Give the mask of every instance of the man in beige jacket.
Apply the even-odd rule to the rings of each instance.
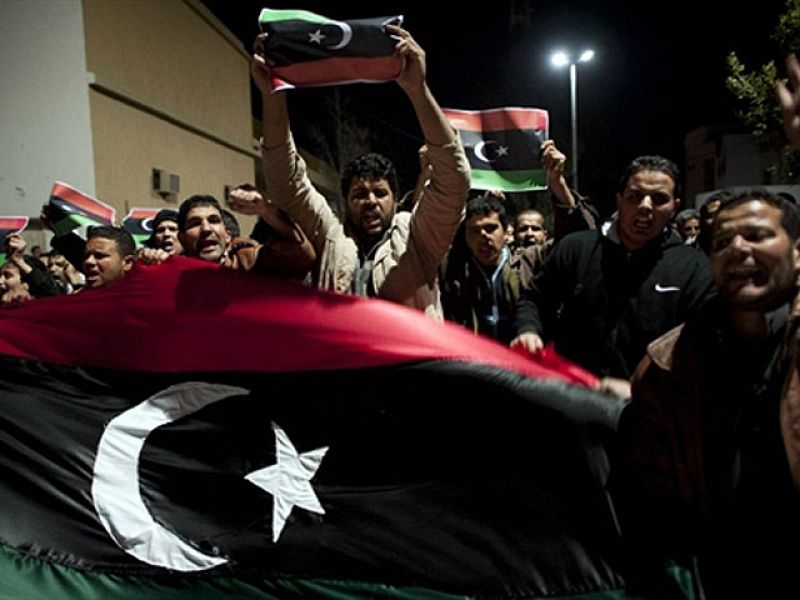
[[[342,191],[345,198],[345,223],[338,219],[323,196],[312,186],[304,162],[297,152],[291,134],[284,92],[272,93],[266,60],[260,51],[253,58],[251,73],[263,97],[264,111],[262,149],[267,188],[273,201],[301,226],[314,246],[318,259],[313,270],[314,282],[319,288],[386,299],[421,310],[433,318],[442,319],[442,312],[437,281],[437,270],[451,243],[463,215],[470,184],[468,163],[458,136],[446,119],[425,80],[425,53],[406,30],[387,24],[386,32],[398,38],[396,51],[405,61],[397,81],[412,103],[428,148],[428,157],[433,167],[431,181],[412,213],[396,213],[395,206],[399,199],[394,168],[389,160],[377,154],[361,156],[346,167],[342,179]],[[247,212],[245,203],[234,197],[234,207]],[[260,49],[267,35],[262,33],[256,44]]]

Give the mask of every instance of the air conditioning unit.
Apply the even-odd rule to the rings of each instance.
[[[179,194],[180,190],[180,176],[175,174],[171,174],[164,170],[154,168],[152,171],[152,190],[163,197],[173,195]]]

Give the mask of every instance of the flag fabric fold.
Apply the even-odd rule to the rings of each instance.
[[[118,284],[68,297],[37,300],[0,316],[0,595],[52,588],[93,590],[94,598],[217,597],[238,593],[249,597],[520,598],[536,597],[623,598],[618,532],[605,484],[607,473],[604,444],[613,432],[623,404],[590,391],[594,377],[558,359],[535,361],[451,324],[435,324],[418,312],[382,301],[329,294],[298,285],[225,270],[191,259],[173,258],[161,266],[138,266]]]
[[[47,216],[57,237],[72,232],[85,239],[85,233],[88,226],[103,225],[114,225],[116,212],[114,208],[62,182],[56,182],[52,189],[47,208]]]
[[[353,20],[333,20],[305,10],[278,10],[264,8],[260,14],[259,21],[261,29],[269,34],[264,49],[268,61],[275,91],[296,87],[319,86],[361,82],[382,82],[395,79],[402,71],[402,59],[393,52],[397,40],[386,33],[383,27],[388,24],[402,25],[402,16],[383,17]]]
[[[473,189],[486,190],[492,189],[507,192],[532,191],[546,189],[546,172],[540,167],[540,146],[549,136],[549,116],[546,110],[527,108],[499,108],[477,111],[444,109],[445,115],[455,129],[459,131],[471,168],[471,185]]]

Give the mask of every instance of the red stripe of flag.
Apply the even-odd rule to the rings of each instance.
[[[56,182],[51,191],[51,197],[57,197],[89,213],[96,215],[102,220],[106,221],[113,224],[115,220],[115,209],[110,206],[75,189],[68,185],[61,182]]]
[[[276,91],[290,87],[329,85],[348,82],[360,82],[389,81],[398,77],[402,68],[402,59],[395,55],[372,57],[338,57],[294,64],[270,69],[273,80],[273,86]]]
[[[14,232],[18,232],[24,229],[28,225],[29,219],[28,217],[0,217],[0,231]]]
[[[443,109],[444,114],[456,129],[477,132],[487,131],[518,130],[548,130],[548,114],[546,110],[527,108],[499,108],[479,111],[472,111],[452,109]]]
[[[132,219],[143,219],[154,218],[158,213],[160,209],[154,208],[132,208],[123,220]]]
[[[270,278],[252,277],[195,259],[173,257],[159,266],[139,264],[120,281],[104,288],[75,295],[40,299],[6,313],[0,321],[0,354],[65,364],[164,372],[238,371],[286,372],[362,368],[438,360],[466,361],[498,367],[528,376],[594,385],[597,378],[577,367],[569,369],[551,355],[530,358],[452,323],[433,324],[422,312],[385,301],[334,294]],[[125,348],[125,352],[115,353],[110,348]]]

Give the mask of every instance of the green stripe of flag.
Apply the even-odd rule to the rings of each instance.
[[[300,10],[288,9],[284,10],[276,9],[263,9],[259,17],[259,22],[261,25],[275,22],[293,20],[298,20],[315,23],[325,23],[330,22],[330,19],[305,10]]]
[[[64,218],[53,224],[54,231],[56,236],[64,235],[80,227],[97,226],[103,224],[96,220],[86,216],[78,214],[73,214]]]
[[[545,170],[501,171],[471,169],[471,188],[485,190],[494,189],[509,192],[516,192],[542,190],[547,187]]]
[[[28,556],[4,546],[0,546],[0,598],[48,598],[94,600],[202,600],[237,598],[247,598],[251,600],[299,600],[311,597],[332,600],[367,598],[379,600],[467,600],[468,596],[448,594],[420,587],[399,588],[387,585],[344,581],[273,579],[253,578],[246,581],[230,577],[182,577],[178,575],[163,576],[158,579],[138,576],[104,574],[94,571],[80,571]]]
[[[366,599],[383,600],[470,600],[471,596],[451,594],[420,587],[398,587],[389,585],[335,580],[277,579],[252,578],[247,581],[230,577],[187,577],[174,574],[157,578],[76,570],[26,555],[0,544],[0,598],[54,598],[91,600],[215,600],[234,598],[246,598],[254,600],[299,600],[311,597],[326,600]],[[552,600],[634,600],[621,589],[573,595],[547,596]],[[687,600],[693,599],[690,571],[673,566],[668,571],[669,575],[680,582]]]

